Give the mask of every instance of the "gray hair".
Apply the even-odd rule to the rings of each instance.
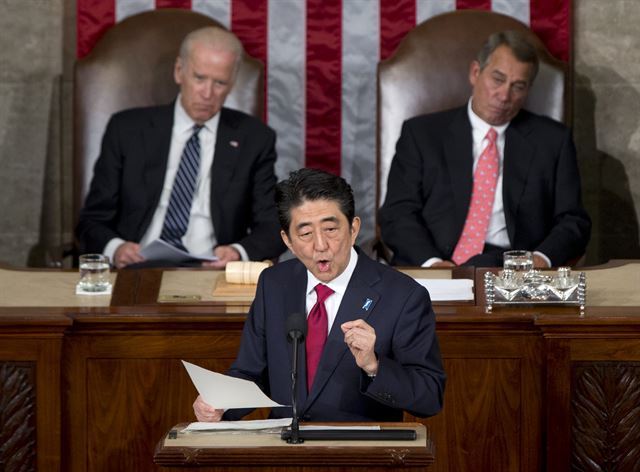
[[[503,46],[508,47],[519,62],[528,63],[533,66],[529,83],[530,85],[536,76],[539,68],[539,58],[535,47],[522,32],[511,30],[491,34],[483,45],[477,55],[476,59],[480,65],[481,71],[485,68],[491,55],[498,47]]]
[[[202,43],[213,49],[232,53],[236,59],[234,70],[234,79],[239,69],[244,52],[242,44],[235,34],[223,28],[214,26],[210,26],[195,30],[189,33],[183,40],[180,47],[179,56],[183,62],[188,60],[192,50],[194,43]]]

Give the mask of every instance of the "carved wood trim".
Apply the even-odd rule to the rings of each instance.
[[[621,470],[640,470],[640,362],[575,362],[572,371],[572,470],[594,470],[598,471]]]
[[[0,362],[0,470],[23,472],[36,470],[36,409],[35,362]]]

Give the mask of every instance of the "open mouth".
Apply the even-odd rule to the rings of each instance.
[[[318,260],[316,263],[318,268],[320,272],[328,272],[330,269],[330,261],[326,260]]]

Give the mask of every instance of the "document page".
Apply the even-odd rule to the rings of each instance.
[[[290,426],[293,418],[282,418],[280,419],[254,420],[232,421],[208,422],[197,422],[191,423],[181,431],[184,432],[198,432],[209,431],[232,430],[253,430],[278,429],[278,433],[281,428]]]
[[[448,280],[440,279],[414,279],[428,290],[432,301],[474,301],[473,284],[473,280],[469,279],[452,279]]]
[[[195,387],[204,400],[209,404],[218,409],[245,408],[274,407],[287,406],[278,404],[265,395],[254,382],[224,375],[219,373],[213,372],[188,362],[182,361]]]
[[[174,246],[160,239],[157,239],[140,250],[140,254],[147,260],[165,260],[176,263],[193,260],[212,261],[218,260],[217,256],[199,256],[193,255]]]

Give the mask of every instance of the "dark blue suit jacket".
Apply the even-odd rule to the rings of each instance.
[[[101,154],[95,165],[93,180],[75,232],[83,252],[100,252],[111,239],[118,237],[138,243],[148,228],[160,198],[166,170],[173,126],[174,103],[162,106],[131,109],[114,114],[107,127],[102,144]],[[220,116],[211,174],[211,216],[218,245],[242,244],[252,261],[277,257],[285,248],[280,236],[274,199],[275,173],[275,133],[258,119],[236,110],[222,108]]]
[[[470,203],[473,181],[472,132],[466,106],[460,108],[413,118],[404,123],[388,178],[388,193],[379,214],[383,241],[394,251],[394,265],[420,265],[432,257],[450,260],[463,228]],[[512,249],[538,250],[548,256],[555,267],[583,254],[590,237],[591,221],[582,205],[580,179],[573,140],[569,129],[552,119],[521,110],[506,129],[502,190],[507,230]]]
[[[445,377],[435,330],[435,318],[427,291],[409,277],[393,269],[373,261],[359,251],[358,261],[326,343],[311,392],[306,392],[306,373],[304,347],[300,348],[298,395],[298,412],[303,421],[402,421],[403,409],[419,417],[435,415],[442,408]],[[291,405],[291,384],[292,346],[286,341],[285,324],[288,315],[294,312],[305,313],[307,270],[299,260],[290,260],[265,270],[260,277],[256,296],[245,324],[239,354],[228,375],[252,380],[275,401],[284,405]],[[340,324],[361,317],[376,330],[375,350],[379,360],[379,370],[373,382],[357,365],[353,356],[344,342]],[[291,408],[277,408],[272,411],[272,417],[291,417]],[[248,411],[228,410],[224,419],[238,419]]]

